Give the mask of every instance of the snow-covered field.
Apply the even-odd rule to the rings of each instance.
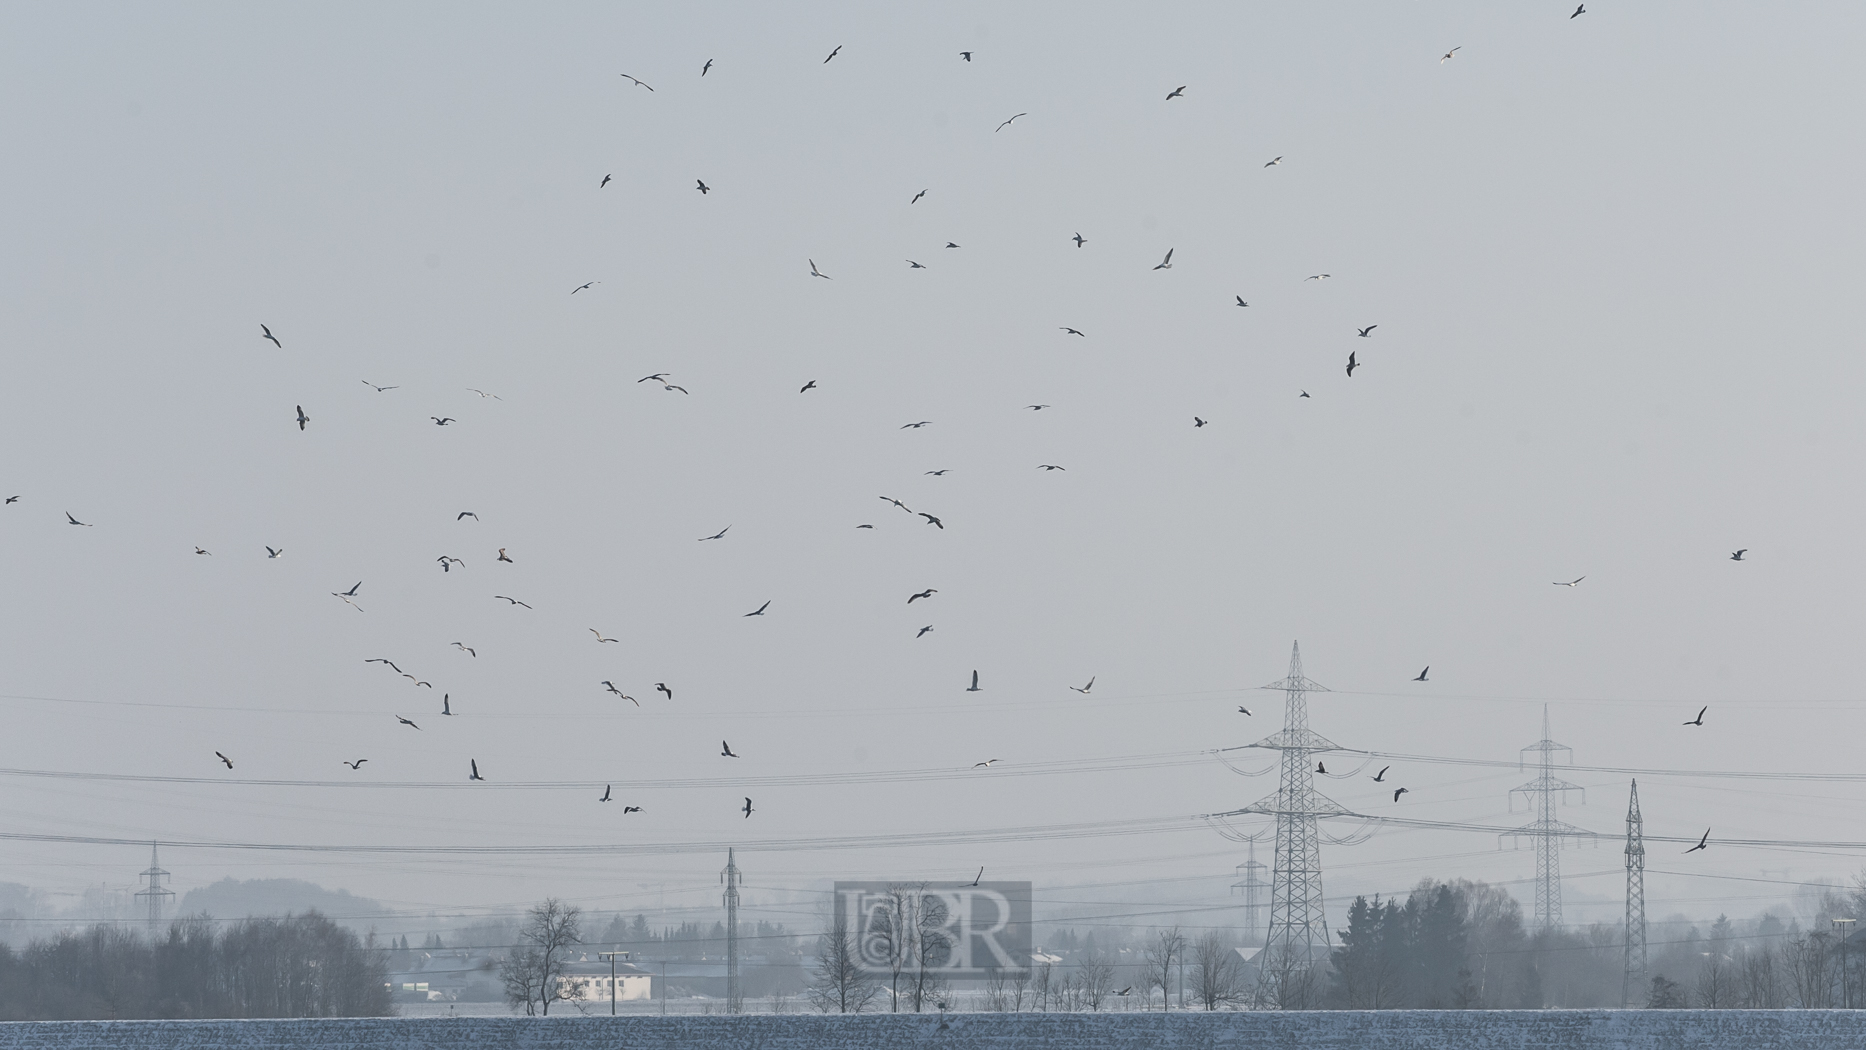
[[[1423,1011],[1176,1014],[966,1014],[947,1018],[875,1015],[843,1016],[423,1018],[269,1021],[131,1022],[16,1022],[0,1024],[0,1050],[266,1047],[347,1050],[351,1048],[513,1048],[517,1050],[726,1050],[885,1050],[926,1047],[989,1050],[1192,1050],[1196,1048],[1299,1048],[1303,1050],[1501,1050],[1608,1048],[1615,1050],[1810,1050],[1866,1047],[1866,1011],[1677,1011]]]

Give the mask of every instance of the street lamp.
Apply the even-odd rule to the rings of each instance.
[[[1847,939],[1846,935],[1841,935],[1839,940],[1843,969],[1843,1000],[1846,1009],[1850,1009],[1850,984],[1848,980],[1848,970],[1846,960]],[[1855,924],[1856,920],[1851,918],[1839,918],[1831,920],[1837,934],[1841,933],[1839,926]]]
[[[605,957],[610,959],[612,965],[611,994],[612,1017],[616,1014],[616,1000],[617,996],[616,977],[616,960],[618,956],[625,958],[629,957],[631,953],[626,951],[614,951],[610,952],[599,952],[599,957]]]

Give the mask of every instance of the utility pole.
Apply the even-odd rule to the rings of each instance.
[[[1340,749],[1336,744],[1309,729],[1306,694],[1329,691],[1303,674],[1299,645],[1293,645],[1288,676],[1260,688],[1284,691],[1287,697],[1283,730],[1250,746],[1281,752],[1278,793],[1225,816],[1248,814],[1273,815],[1277,822],[1266,944],[1260,956],[1258,997],[1284,1008],[1308,1008],[1312,969],[1329,951],[1330,939],[1325,920],[1318,818],[1351,815],[1348,810],[1314,790],[1315,755]]]
[[[1554,930],[1562,924],[1562,907],[1559,854],[1563,839],[1570,837],[1592,837],[1592,833],[1555,819],[1555,811],[1558,798],[1564,802],[1568,791],[1584,791],[1581,787],[1553,776],[1553,754],[1558,751],[1568,751],[1572,759],[1572,749],[1550,740],[1547,705],[1544,705],[1542,739],[1520,751],[1539,753],[1539,777],[1512,790],[1511,797],[1520,792],[1536,811],[1536,820],[1505,835],[1516,838],[1529,837],[1535,840],[1537,864],[1534,924],[1538,931]]]
[[[598,952],[599,957],[604,957],[610,959],[612,966],[611,994],[612,1000],[612,1016],[616,1015],[616,1005],[617,993],[616,980],[617,970],[616,961],[617,957],[628,957],[631,952],[623,951]]]
[[[1247,942],[1255,942],[1259,931],[1262,902],[1261,894],[1266,885],[1261,874],[1268,869],[1254,858],[1254,841],[1248,841],[1248,862],[1237,867],[1240,880],[1232,885],[1233,890],[1242,890],[1245,900]]]
[[[164,904],[176,895],[162,885],[161,880],[171,874],[160,868],[157,852],[157,844],[152,842],[151,865],[140,875],[146,882],[146,887],[135,894],[135,898],[146,902],[148,931],[152,941],[159,928]]]
[[[1625,851],[1626,877],[1625,923],[1626,933],[1625,967],[1623,981],[1622,1009],[1630,1009],[1639,990],[1645,984],[1647,965],[1647,944],[1643,892],[1643,877],[1645,858],[1643,843],[1643,823],[1637,795],[1637,785],[1635,779],[1632,783],[1626,822],[1626,840]]]
[[[1846,953],[1848,949],[1847,937],[1841,930],[1841,926],[1850,926],[1858,920],[1851,918],[1838,918],[1830,920],[1840,938],[1837,945],[1840,951],[1843,970],[1842,977],[1844,1009],[1851,1009],[1850,996],[1850,984],[1848,978],[1847,957]]]
[[[728,864],[721,874],[721,881],[727,886],[723,898],[726,910],[727,974],[727,986],[728,1012],[739,1013],[742,1007],[738,947],[738,918],[740,873],[736,866],[733,849],[729,848]]]

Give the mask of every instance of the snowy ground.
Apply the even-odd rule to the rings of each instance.
[[[635,1050],[889,1050],[930,1047],[976,1050],[1194,1050],[1201,1048],[1336,1050],[1687,1050],[1817,1050],[1866,1047],[1866,1011],[1679,1011],[1416,1011],[1180,1014],[965,1014],[948,1018],[875,1015],[851,1016],[790,1015],[686,1017],[416,1018],[285,1021],[128,1022],[16,1022],[0,1024],[0,1050],[133,1050],[277,1047],[332,1050],[339,1048],[573,1050],[625,1047]]]

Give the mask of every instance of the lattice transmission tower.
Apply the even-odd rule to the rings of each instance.
[[[1537,867],[1535,887],[1534,925],[1537,930],[1553,930],[1562,924],[1562,903],[1559,854],[1564,840],[1570,838],[1594,838],[1593,833],[1558,820],[1555,815],[1557,801],[1564,802],[1569,791],[1583,791],[1582,787],[1555,777],[1553,755],[1559,751],[1568,752],[1572,763],[1572,749],[1550,739],[1547,705],[1544,705],[1542,739],[1520,750],[1522,754],[1537,752],[1540,775],[1536,779],[1511,790],[1511,798],[1521,793],[1537,815],[1533,822],[1506,834],[1519,842],[1524,836],[1535,840]]]
[[[134,895],[135,899],[146,903],[149,932],[152,938],[159,928],[165,903],[176,895],[164,887],[161,880],[169,876],[169,872],[160,868],[156,842],[152,842],[151,865],[139,875],[146,883],[145,887]]]
[[[723,897],[726,913],[727,984],[728,1012],[737,1013],[742,1009],[742,993],[740,981],[738,934],[738,910],[740,902],[739,886],[742,874],[736,865],[734,850],[729,847],[728,864],[721,874],[721,881],[726,887]]]
[[[1318,824],[1320,818],[1352,815],[1350,811],[1319,793],[1313,785],[1314,755],[1339,749],[1338,745],[1309,729],[1306,694],[1329,691],[1303,674],[1299,645],[1293,645],[1288,676],[1260,688],[1285,691],[1286,699],[1284,729],[1250,746],[1281,751],[1279,785],[1276,794],[1236,812],[1275,816],[1276,825],[1268,928],[1259,961],[1258,994],[1260,1001],[1284,1007],[1307,1008],[1317,994],[1315,964],[1325,959],[1331,943],[1325,920]]]
[[[1637,784],[1635,779],[1631,787],[1626,825],[1626,885],[1625,918],[1626,936],[1625,969],[1623,981],[1622,1008],[1631,1009],[1636,995],[1646,982],[1647,962],[1646,926],[1643,895],[1643,877],[1645,858],[1643,842],[1643,823],[1637,795]]]
[[[1263,878],[1263,873],[1269,869],[1254,857],[1254,841],[1249,841],[1247,862],[1237,866],[1239,881],[1232,885],[1233,891],[1241,891],[1245,899],[1246,943],[1257,943],[1261,920],[1261,910],[1263,906],[1263,892],[1269,885]]]

